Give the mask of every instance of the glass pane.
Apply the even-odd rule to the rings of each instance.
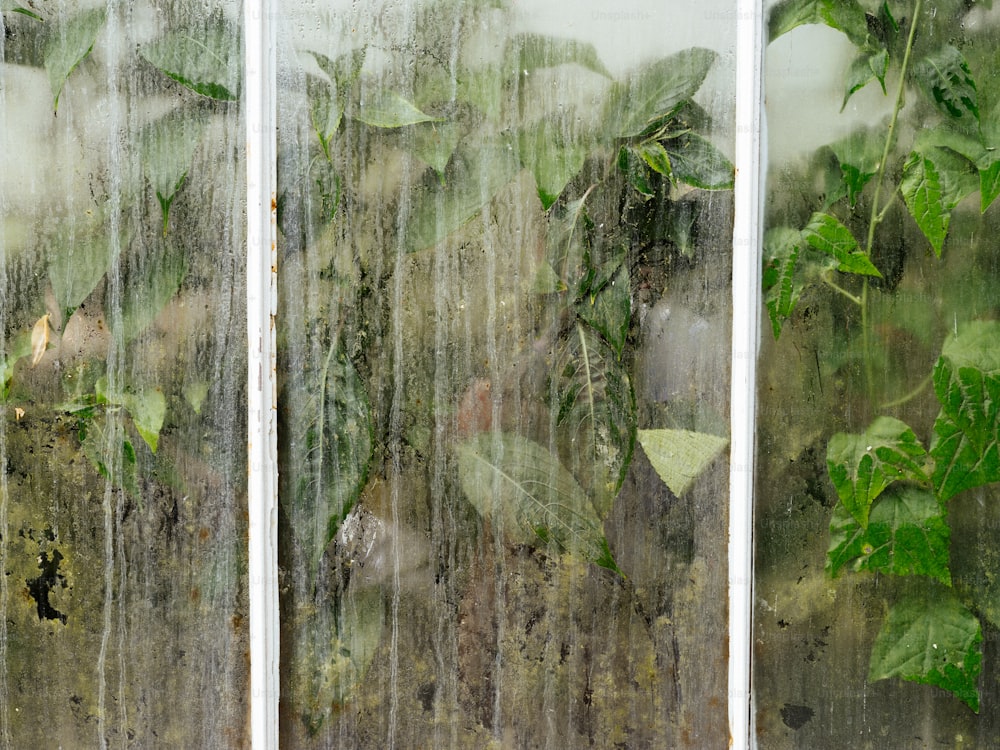
[[[838,3],[834,14],[802,2],[780,2],[770,9],[766,72],[770,156],[764,249],[765,336],[760,366],[759,459],[755,643],[757,728],[761,748],[997,747],[1000,742],[996,638],[998,593],[997,414],[1000,381],[996,238],[998,154],[997,16],[975,2],[890,2]]]
[[[726,533],[734,16],[727,3],[533,3],[432,2],[288,3],[279,53],[279,322],[282,616],[282,739],[286,747],[722,747],[726,745]]]
[[[3,3],[0,74],[0,330],[2,337],[0,459],[0,744],[7,747],[242,747],[246,709],[245,526],[245,358],[243,162],[239,93],[241,70],[238,6],[179,3],[25,3]]]

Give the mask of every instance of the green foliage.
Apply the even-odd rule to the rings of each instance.
[[[982,639],[979,621],[947,587],[937,584],[919,588],[893,605],[873,647],[868,679],[875,680],[897,677],[914,682],[935,685],[952,693],[978,714],[979,708],[978,678],[981,671]]]
[[[875,373],[890,362],[878,346],[873,311],[885,312],[886,304],[875,299],[876,289],[892,289],[896,281],[885,277],[887,249],[906,241],[884,226],[898,192],[909,218],[941,259],[962,200],[979,190],[981,212],[985,212],[1000,193],[1000,171],[983,103],[996,100],[994,90],[982,91],[965,56],[976,46],[945,39],[926,23],[922,0],[915,1],[911,13],[894,15],[886,1],[873,13],[852,0],[784,0],[771,10],[768,26],[772,40],[802,24],[824,24],[847,35],[857,54],[846,73],[844,101],[871,81],[898,81],[891,116],[879,127],[862,127],[817,152],[817,163],[829,164],[824,194],[817,196],[805,228],[773,227],[764,238],[763,298],[777,338],[816,280],[838,292],[837,301],[849,306],[845,318],[861,362],[867,400],[876,400]],[[904,578],[906,594],[894,603],[872,650],[869,680],[895,677],[942,687],[978,712],[981,636],[976,612],[991,611],[985,602],[963,600],[952,590],[950,500],[959,493],[999,481],[1000,325],[992,321],[962,322],[956,312],[938,361],[920,389],[872,408],[874,412],[915,399],[930,381],[940,406],[927,450],[910,427],[894,417],[877,417],[863,433],[833,433],[827,444],[827,470],[838,499],[831,523],[826,569],[834,577],[846,569]],[[931,344],[924,327],[942,325],[925,303],[914,320],[903,320],[909,309],[903,305],[889,322]],[[907,106],[907,90],[919,90],[924,99]],[[825,354],[826,342],[817,342],[817,365]]]
[[[431,4],[416,16],[412,41],[379,49],[370,66],[362,46],[336,59],[311,51],[321,75],[307,58],[302,77],[314,137],[281,186],[279,226],[290,240],[303,243],[311,282],[316,271],[319,302],[286,335],[304,343],[289,360],[281,403],[287,444],[281,497],[294,545],[311,572],[310,586],[320,591],[325,560],[338,559],[348,511],[361,495],[359,510],[367,507],[379,484],[365,480],[384,466],[398,467],[441,448],[454,475],[444,481],[461,489],[468,504],[507,544],[540,546],[553,555],[573,555],[622,576],[602,528],[620,493],[634,454],[639,414],[633,387],[637,320],[633,306],[641,230],[631,213],[653,213],[689,190],[727,190],[733,185],[734,165],[705,135],[712,125],[693,99],[717,57],[710,50],[692,49],[644,65],[615,80],[591,44],[497,27],[491,56],[466,41],[466,32],[491,24],[477,3],[462,5],[443,27],[464,23],[463,33],[440,42],[442,14],[457,10]],[[481,289],[511,288],[539,325],[535,341],[501,358],[487,378],[475,371],[468,391],[449,403],[439,388],[421,393],[423,361],[404,357],[406,392],[400,412],[387,417],[367,400],[385,387],[384,362],[365,349],[371,337],[393,328],[408,347],[431,310],[427,302],[407,300],[404,311],[374,279],[389,266],[409,294],[412,273],[461,267],[462,293],[474,298]],[[310,729],[331,701],[346,700],[363,677],[364,666],[332,676],[306,676],[293,698]],[[681,471],[688,483],[725,449],[724,438],[675,430],[668,450],[683,446],[683,468],[673,460],[669,483]],[[510,247],[511,266],[502,252],[485,273],[476,264],[485,236],[513,218],[524,247]],[[313,331],[335,331],[338,368],[322,365]],[[538,87],[549,80],[593,94],[557,102]],[[355,222],[371,220],[380,246],[357,249]],[[394,161],[376,190],[363,177],[387,152]],[[325,606],[302,613],[306,637],[330,617]],[[345,620],[338,638],[368,632],[367,622]],[[535,189],[523,205],[507,205],[526,183]],[[435,351],[434,385],[448,381],[443,367]],[[483,336],[476,312],[464,335]],[[519,393],[508,401],[518,419],[503,414],[507,389]],[[331,251],[326,243],[333,237],[351,249]],[[507,286],[523,270],[525,284]],[[650,430],[651,447],[657,445],[659,430]],[[383,305],[369,315],[372,297]],[[338,453],[338,442],[358,450]]]
[[[998,447],[1000,427],[1000,324],[994,321],[979,321],[966,325],[957,336],[948,338],[934,370],[934,389],[941,406],[934,428],[935,437],[931,445],[931,454],[935,461],[933,480],[943,501],[959,492],[1000,480],[1000,453]]]
[[[314,574],[325,549],[356,502],[367,479],[374,447],[374,438],[371,411],[365,387],[339,341],[334,341],[330,346],[322,366],[317,372],[295,373],[285,392],[296,397],[289,399],[290,418],[287,426],[290,444],[287,479],[279,498],[284,506],[298,545],[310,565],[310,572]]]
[[[921,480],[924,472],[917,460],[926,453],[908,426],[894,418],[880,417],[861,435],[838,434],[833,436],[828,444],[827,461],[829,473],[844,507],[863,528],[867,527],[870,508],[875,499],[893,482],[902,479]]]
[[[638,430],[637,436],[644,452],[658,475],[674,494],[678,496],[683,495],[703,472],[725,449],[730,441],[726,438],[710,434],[676,429]]]
[[[853,571],[880,572],[897,575],[920,575],[938,579],[945,585],[951,585],[949,548],[951,537],[945,510],[932,492],[920,487],[898,484],[887,490],[873,510],[866,526],[862,526],[847,510],[842,502],[836,507],[831,524],[831,537],[826,570],[833,576],[837,576],[844,566],[850,564]]]
[[[603,567],[619,572],[608,548],[597,512],[587,495],[573,477],[550,451],[534,442],[515,434],[484,434],[456,447],[459,463],[459,475],[464,492],[480,514],[500,526],[513,541],[527,543],[540,540],[545,543],[554,543],[560,550],[572,552]]]
[[[239,62],[239,31],[217,17],[203,26],[172,30],[163,37],[143,46],[140,50],[141,56],[163,73],[200,95],[222,101],[236,101],[239,97],[242,68]]]
[[[49,78],[53,99],[53,109],[57,109],[60,95],[67,80],[75,68],[90,54],[106,18],[106,10],[101,7],[83,11],[76,15],[68,18],[50,30],[50,34],[44,57],[44,64]]]

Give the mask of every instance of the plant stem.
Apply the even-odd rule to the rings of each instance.
[[[863,305],[863,300],[841,287],[826,275],[821,276],[821,278],[824,283],[835,291],[846,297],[848,299],[855,304],[861,306]]]
[[[914,9],[900,72],[895,101],[876,178],[865,250],[866,255],[870,258],[872,253],[876,228],[884,218],[885,210],[880,211],[879,204],[886,166],[893,143],[899,113],[902,109],[905,96],[906,78],[918,20],[922,10],[922,0],[915,0]],[[868,300],[869,296],[869,280],[867,276],[863,280],[861,299],[862,340],[866,385],[869,396],[873,396],[874,386],[874,367],[871,354],[871,337]],[[895,191],[886,208],[890,205],[895,195]]]

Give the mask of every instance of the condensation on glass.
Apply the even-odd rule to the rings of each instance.
[[[238,7],[231,4],[156,3],[3,3],[0,78],[0,467],[0,747],[243,747],[246,706],[245,352],[243,139],[239,101],[242,64]]]
[[[769,12],[765,71],[770,155],[767,178],[764,290],[766,307],[759,384],[754,680],[757,738],[761,748],[991,748],[1000,745],[997,630],[998,510],[995,482],[1000,478],[996,449],[998,380],[997,209],[998,142],[997,15],[987,4],[956,2],[890,2],[836,3],[839,14],[809,13],[804,2],[779,2]]]
[[[726,745],[726,529],[728,424],[734,14],[722,4],[442,2],[289,3],[282,9],[279,51],[279,310],[280,572],[282,584],[281,741],[285,747],[722,747]]]

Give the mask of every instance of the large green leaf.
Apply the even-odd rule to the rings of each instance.
[[[848,562],[854,571],[884,572],[899,575],[922,575],[935,578],[947,585],[951,585],[950,564],[950,528],[944,510],[933,493],[923,488],[902,484],[887,488],[872,508],[867,529],[861,526],[842,504],[837,505],[831,522],[827,569],[835,577]]]
[[[462,136],[462,131],[458,124],[446,121],[442,122],[435,121],[414,125],[411,150],[414,155],[436,171],[443,181],[445,178],[445,170]]]
[[[122,307],[120,321],[123,340],[127,343],[134,339],[146,330],[167,304],[177,293],[187,271],[186,259],[183,253],[171,247],[166,247],[145,265],[130,270],[122,299]]]
[[[78,235],[66,234],[58,235],[49,251],[48,270],[50,282],[57,302],[67,318],[93,291],[117,258],[125,242],[124,238],[113,244],[109,237],[101,231],[101,227],[95,227],[88,233]]]
[[[519,165],[513,150],[502,143],[477,147],[464,146],[457,150],[445,173],[445,184],[427,188],[418,194],[410,211],[404,232],[404,242],[408,251],[418,251],[432,246],[468,222],[518,173]]]
[[[864,187],[877,172],[881,160],[885,133],[874,128],[857,130],[848,136],[833,143],[829,146],[838,160],[844,184],[847,189],[849,202],[853,207]]]
[[[612,135],[618,137],[629,137],[641,134],[664,117],[677,110],[698,91],[717,56],[715,52],[702,48],[691,48],[674,54],[646,66],[613,85],[605,112],[604,122],[608,123]]]
[[[977,88],[966,61],[961,52],[951,45],[947,45],[940,50],[925,57],[914,65],[913,74],[919,85],[930,101],[944,113],[955,118],[972,117],[978,124],[979,116]]]
[[[521,163],[532,171],[543,208],[548,209],[557,199],[569,181],[578,174],[582,167],[588,151],[566,124],[552,119],[545,119],[519,133],[518,143]]]
[[[581,198],[553,208],[549,213],[546,235],[546,256],[553,271],[564,287],[575,291],[577,296],[583,296],[589,284],[590,276],[589,272],[590,251],[588,234],[590,227],[590,222],[586,208],[587,195]]]
[[[980,183],[981,205],[981,212],[985,213],[986,211],[1000,194],[1000,158],[985,160],[979,166]]]
[[[871,681],[895,677],[919,683],[935,685],[952,693],[975,711],[979,710],[978,680],[981,669],[981,631],[979,621],[958,599],[950,589],[939,584],[930,584],[913,592],[893,605],[876,639],[871,656],[869,677]]]
[[[53,97],[53,108],[57,109],[60,95],[66,81],[78,64],[89,55],[106,18],[106,10],[103,6],[75,14],[51,30],[44,56],[44,63]]]
[[[828,442],[827,461],[829,475],[845,508],[863,529],[867,529],[872,502],[893,482],[904,479],[926,481],[921,460],[926,453],[910,428],[898,419],[887,417],[878,417],[863,434],[836,433]]]
[[[885,94],[885,76],[888,68],[889,56],[888,51],[883,48],[873,52],[868,49],[853,61],[848,71],[844,98],[842,103],[841,112],[845,108],[851,96],[874,79],[878,79]]]
[[[679,429],[638,430],[637,436],[644,452],[658,475],[675,496],[680,496],[686,492],[703,471],[710,466],[725,449],[730,441],[726,438],[715,435]]]
[[[163,234],[167,232],[170,207],[177,193],[183,185],[198,145],[207,126],[207,117],[203,112],[175,110],[144,128],[139,135],[139,150],[144,172],[154,191],[161,207],[163,220]]]
[[[366,52],[365,48],[359,48],[332,59],[317,52],[310,52],[320,68],[328,77],[329,81],[322,81],[313,77],[307,77],[307,92],[310,102],[310,113],[314,128],[329,159],[328,143],[340,125],[347,103],[349,93],[359,74],[364,61]]]
[[[620,487],[633,454],[637,421],[635,396],[627,370],[613,349],[588,326],[579,321],[562,339],[553,360],[552,369],[556,414],[557,435],[564,458],[574,475],[590,493],[598,516],[603,518],[609,510]]]
[[[511,39],[508,51],[506,68],[516,70],[517,74],[529,73],[535,70],[566,64],[576,64],[606,77],[611,76],[600,59],[593,45],[572,39],[553,37],[530,33],[516,35]]]
[[[331,603],[329,611],[317,612],[311,611],[298,618],[291,641],[292,659],[289,669],[290,697],[293,711],[303,722],[310,733],[317,733],[340,706],[355,695],[373,659],[384,629],[384,605],[381,591],[371,587],[357,592],[349,591],[340,596],[335,606]]]
[[[768,16],[768,41],[772,42],[783,34],[801,25],[821,23],[844,33],[856,44],[860,45],[865,42],[868,34],[864,8],[855,0],[782,0],[771,9]]]
[[[122,406],[127,410],[132,419],[134,426],[154,454],[157,450],[159,435],[165,419],[167,406],[165,396],[159,388],[146,388],[135,390],[114,391],[109,390],[106,378],[102,377],[96,382],[95,391],[99,402]]]
[[[555,455],[540,445],[519,435],[484,433],[457,446],[460,482],[467,497],[481,515],[502,528],[508,539],[516,543],[554,542],[560,549],[580,556],[610,570],[619,571],[610,552],[598,517],[587,495]]]
[[[387,90],[363,92],[362,99],[355,114],[355,119],[374,127],[385,128],[396,128],[425,122],[438,121],[442,118],[434,117],[423,112],[412,102],[395,92]]]
[[[614,351],[618,358],[622,358],[631,319],[631,292],[628,268],[627,264],[622,263],[614,277],[595,294],[578,301],[576,308],[580,317],[598,331]]]
[[[944,501],[963,490],[1000,480],[1000,449],[997,444],[1000,432],[1000,324],[995,321],[978,321],[962,327],[957,336],[948,338],[933,373],[934,387],[941,409],[935,423],[930,455],[936,460],[933,481],[940,498]]]
[[[818,212],[813,214],[803,232],[803,237],[813,247],[835,258],[838,262],[838,270],[844,272],[882,277],[880,273],[860,247],[849,229],[833,216]]]
[[[219,18],[204,25],[171,31],[161,38],[140,47],[140,55],[166,75],[199,94],[218,100],[233,101],[239,98],[242,69],[240,62],[241,41],[238,30]]]
[[[801,294],[802,284],[796,280],[796,268],[801,249],[802,241],[801,233],[785,226],[769,230],[765,235],[763,246],[763,263],[762,288],[764,292],[764,300],[772,326],[774,337],[778,339],[784,323],[792,314]]]
[[[343,520],[354,506],[367,479],[374,447],[373,423],[368,397],[362,381],[339,343],[334,342],[317,367],[296,368],[285,387],[287,449],[285,457],[284,487],[281,495],[294,537],[313,571]]]
[[[943,185],[934,163],[929,158],[913,152],[908,159],[904,167],[900,190],[909,211],[939,257],[947,231],[950,219],[950,211],[945,204]]]
[[[688,133],[662,143],[670,159],[673,177],[680,182],[696,187],[709,190],[722,190],[732,188],[734,183],[734,166],[717,148],[704,138],[692,133]]]

